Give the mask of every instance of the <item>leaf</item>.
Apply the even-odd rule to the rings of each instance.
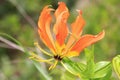
[[[106,76],[99,79],[100,80],[110,80],[111,74],[112,74],[112,70],[111,70],[107,72]],[[97,80],[98,80],[98,79],[97,78]]]
[[[82,73],[85,69],[86,65],[82,63],[76,63],[67,58],[64,58],[61,63],[62,63],[62,64],[65,68],[67,70],[71,73],[77,76],[82,77],[83,76]]]
[[[60,80],[75,80],[76,77],[72,74],[67,71],[63,71],[65,72],[62,71],[62,76],[61,76]]]
[[[86,68],[84,72],[85,73],[83,73],[86,78],[92,78],[90,77],[94,75],[94,64],[95,66],[94,59],[94,46],[92,46],[92,49],[90,49],[86,48],[85,51],[85,55],[87,62]]]
[[[17,40],[11,36],[5,33],[0,33],[0,37],[1,36],[8,38],[13,41],[20,46],[22,46],[22,44]]]
[[[111,76],[112,68],[111,67],[111,63],[106,61],[99,62],[95,64],[94,61],[94,47],[93,45],[92,49],[85,49],[85,54],[87,61],[86,69],[83,74],[84,74],[85,77],[89,79],[94,79],[99,78],[100,80],[104,80],[104,78],[108,79],[109,80],[110,76]]]
[[[114,69],[119,79],[120,79],[120,55],[116,56],[114,59],[113,57],[112,64]]]
[[[103,78],[103,77],[107,78],[107,77],[110,78],[112,70],[111,63],[107,61],[101,61],[103,62],[99,62],[95,64],[95,69],[94,74],[92,78]],[[108,79],[108,80],[109,80],[110,79]]]
[[[4,42],[6,44],[14,48],[13,48],[21,51],[24,52],[24,49],[21,43],[11,36],[5,33],[0,33],[0,41]],[[13,42],[10,41],[8,40],[6,38],[7,38],[13,41]],[[6,37],[6,38],[3,38]],[[15,42],[15,43],[14,43]]]

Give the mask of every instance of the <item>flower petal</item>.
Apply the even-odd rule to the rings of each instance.
[[[72,34],[76,36],[76,37],[81,35],[83,27],[85,24],[85,22],[83,18],[82,17],[82,12],[79,10],[77,10],[79,14],[76,19],[75,22],[74,21],[71,25],[72,30]]]
[[[38,31],[40,36],[42,40],[45,44],[47,46],[54,51],[55,51],[54,43],[50,30],[50,25],[52,18],[50,14],[51,10],[54,10],[48,7],[50,6],[45,6],[47,7],[43,7],[45,8],[43,9],[39,18],[38,25]]]
[[[58,6],[59,5],[56,11],[55,12],[55,17],[57,18],[62,12],[67,11],[68,13],[68,8],[67,8],[65,3],[63,2],[58,2]],[[68,18],[69,12],[68,14],[64,14],[63,18],[64,16],[64,18]]]
[[[65,56],[70,56],[70,57],[74,56],[78,56],[83,49],[90,45],[95,43],[96,42],[100,40],[104,37],[105,33],[103,30],[102,32],[97,35],[93,36],[94,35],[86,35],[81,37],[75,44],[71,49],[70,52]]]
[[[82,32],[83,27],[85,24],[85,22],[83,18],[82,17],[82,12],[79,10],[77,10],[79,14],[76,19],[71,25],[72,34],[69,39],[66,47],[69,48],[73,43],[76,39],[74,38],[79,38]]]
[[[69,16],[69,12],[66,6],[63,2],[59,2],[59,6],[55,12],[56,22],[54,26],[53,30],[56,36],[56,41],[61,47],[63,45],[66,37],[67,37],[68,33],[67,22],[66,24],[67,20],[68,16]]]

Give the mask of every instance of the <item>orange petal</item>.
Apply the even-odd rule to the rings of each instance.
[[[55,12],[56,22],[54,26],[53,30],[56,36],[56,40],[59,45],[62,46],[64,43],[66,37],[68,33],[67,22],[66,24],[67,20],[68,16],[69,16],[69,12],[66,6],[63,2],[59,2],[59,6]]]
[[[55,51],[53,38],[52,37],[50,30],[50,25],[52,18],[50,14],[50,13],[52,9],[50,8],[48,7],[50,6],[45,6],[47,7],[43,7],[45,8],[43,9],[39,18],[38,25],[39,26],[38,29],[39,34],[42,40],[45,44],[47,46],[51,49]]]
[[[75,22],[74,21],[71,25],[72,30],[72,34],[76,36],[80,36],[82,32],[83,27],[85,24],[85,22],[83,18],[82,17],[82,12],[80,10],[76,10],[80,13],[79,14],[76,19]]]
[[[57,18],[62,12],[67,11],[68,11],[68,8],[67,8],[65,3],[63,2],[58,2],[59,5],[56,11],[55,12],[55,17]],[[70,13],[66,14],[64,14],[64,17],[67,18],[69,16],[66,16]]]
[[[70,52],[74,54],[70,54],[72,56],[78,56],[83,49],[90,45],[95,43],[96,42],[100,40],[104,37],[105,33],[103,30],[102,32],[97,35],[93,36],[94,35],[86,35],[80,38],[71,49]],[[67,54],[69,57],[69,53]]]
[[[66,47],[69,48],[73,43],[76,39],[75,40],[75,36],[77,38],[79,38],[82,32],[83,27],[85,24],[85,22],[83,18],[82,17],[82,11],[78,10],[76,10],[80,13],[79,14],[74,22],[71,24],[72,34],[69,39]]]

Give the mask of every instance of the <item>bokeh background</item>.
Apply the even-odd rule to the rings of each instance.
[[[45,5],[52,5],[53,8],[56,9],[58,5],[57,3],[60,1],[64,1],[68,7],[70,12],[70,16],[68,22],[69,24],[74,21],[77,15],[76,9],[78,9],[82,10],[84,19],[85,19],[86,23],[85,28],[84,26],[83,34],[96,34],[100,32],[104,29],[106,33],[104,38],[100,41],[94,45],[95,51],[94,49],[95,55],[95,60],[96,62],[105,60],[107,61],[111,61],[113,57],[119,54],[120,54],[120,4],[120,0],[0,0],[0,33],[6,33],[10,35],[19,41],[25,47],[30,49],[30,50],[34,48],[34,43],[35,41],[39,41],[39,37],[36,30],[37,26],[37,23],[39,15],[42,9]],[[13,49],[10,47],[3,45],[3,41],[0,41],[0,80],[44,80],[36,68],[28,58],[20,51]],[[46,71],[48,72],[49,76],[55,80],[74,80],[77,78],[71,74],[64,69],[63,67],[59,66],[53,70],[49,71],[48,69],[49,65],[46,65]],[[80,56],[78,57],[82,62],[84,59],[84,52],[82,52]],[[114,73],[111,78],[111,80],[117,80],[117,79]]]

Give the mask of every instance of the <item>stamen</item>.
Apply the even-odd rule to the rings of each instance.
[[[53,63],[49,61],[53,61],[55,59],[51,58],[46,60],[42,59],[36,60],[40,62],[45,62],[51,64]]]
[[[57,55],[55,55],[54,58],[55,59],[59,61],[63,60],[62,59],[61,56]]]
[[[56,60],[54,64],[49,67],[49,71],[50,70],[56,67],[56,66],[58,62],[58,60]]]
[[[53,56],[53,55],[47,52],[39,46],[37,42],[35,42],[34,45],[40,49],[40,51],[49,56]]]
[[[45,62],[51,64],[53,63],[51,62],[49,62],[55,59],[53,58],[45,60],[39,57],[39,56],[32,52],[30,57],[28,58],[31,59],[32,59],[39,62]]]

